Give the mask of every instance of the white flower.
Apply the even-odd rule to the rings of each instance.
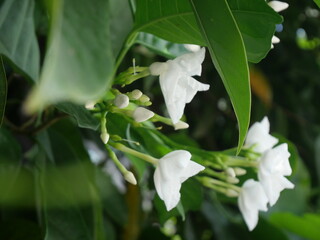
[[[245,142],[245,146],[249,147],[255,145],[254,150],[255,151],[259,153],[263,153],[263,152],[272,148],[278,141],[278,139],[269,134],[270,126],[270,125],[269,121],[267,117],[264,117],[262,121],[254,123],[249,129],[247,135]]]
[[[285,2],[279,1],[272,1],[268,2],[268,5],[277,12],[280,12],[288,8],[289,6],[289,4]]]
[[[294,188],[294,184],[293,184],[286,178],[283,176],[289,176],[292,172],[289,162],[290,153],[288,151],[288,145],[284,143],[264,153],[260,159],[259,163],[258,172],[258,177],[260,181],[269,200],[270,206],[274,205],[278,199],[282,190],[286,189],[290,189]]]
[[[267,211],[267,207],[268,199],[260,183],[251,179],[245,181],[241,189],[238,199],[238,206],[249,229],[251,231],[256,227],[258,220],[259,210],[266,211]]]
[[[200,50],[201,47],[199,45],[191,44],[184,44],[184,47],[188,50],[192,52],[196,52]]]
[[[137,107],[133,112],[133,115],[132,116],[136,122],[143,122],[151,118],[155,115],[154,112],[151,111],[145,108],[141,107]]]
[[[188,151],[182,150],[177,150],[167,154],[159,160],[159,161],[154,174],[154,182],[156,190],[159,196],[164,202],[166,206],[167,211],[169,211],[175,207],[178,203],[180,199],[180,192],[181,184],[190,177],[195,175],[201,171],[205,168],[203,166],[191,160],[191,155]]]
[[[209,89],[209,84],[203,84],[190,76],[199,75],[200,77],[202,69],[201,65],[204,59],[205,55],[205,48],[201,48],[199,51],[185,54],[173,60],[169,60],[164,63],[155,62],[150,67],[150,73],[153,75],[160,75],[160,84],[161,88],[168,111],[170,117],[173,123],[174,124],[178,123],[183,114],[186,103],[190,102],[198,91],[205,91]]]

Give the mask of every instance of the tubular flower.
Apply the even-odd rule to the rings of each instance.
[[[290,153],[288,151],[288,144],[282,144],[278,146],[265,152],[260,159],[259,164],[258,177],[269,200],[270,206],[274,205],[278,199],[282,190],[286,189],[290,189],[294,188],[294,184],[293,184],[286,178],[283,176],[289,176],[292,172],[289,162]]]
[[[191,160],[191,155],[188,151],[182,150],[177,150],[167,154],[159,160],[159,161],[154,174],[154,182],[156,190],[159,196],[164,202],[166,206],[167,211],[169,211],[175,207],[178,203],[180,199],[180,192],[181,184],[189,178],[204,170],[203,166]]]
[[[259,210],[266,211],[267,211],[267,207],[268,199],[260,183],[251,179],[245,181],[241,189],[238,199],[238,205],[242,215],[247,225],[249,230],[252,231],[256,226],[258,222],[258,220]]]
[[[259,152],[257,153],[262,153],[272,148],[278,141],[278,139],[269,134],[270,126],[270,125],[269,121],[267,117],[264,117],[262,121],[254,123],[249,129],[247,135],[245,142],[245,146],[249,147],[254,145],[254,151]]]
[[[161,63],[159,62],[153,63],[150,67],[150,73],[153,75],[160,75],[160,84],[161,88],[168,111],[170,117],[173,123],[174,124],[178,123],[183,114],[186,103],[190,102],[198,91],[206,91],[210,88],[208,84],[203,84],[190,76],[196,75],[200,76],[202,71],[201,65],[204,59],[205,55],[205,48],[201,48],[199,51],[185,54],[173,60],[169,60],[166,62]]]

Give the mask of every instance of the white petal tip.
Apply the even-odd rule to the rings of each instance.
[[[195,52],[199,51],[201,47],[199,45],[189,44],[184,44],[184,47],[188,50],[192,52]]]
[[[106,144],[108,143],[110,136],[108,133],[101,133],[100,137],[103,143]]]
[[[89,110],[90,110],[94,109],[95,103],[94,101],[89,101],[91,102],[87,102],[85,105],[85,108]]]
[[[189,124],[185,122],[181,121],[178,121],[178,123],[174,124],[174,129],[177,130],[185,129],[189,128]]]
[[[272,8],[277,12],[280,12],[288,8],[289,6],[289,4],[285,2],[279,1],[271,1],[267,3],[269,4],[268,5]]]
[[[149,66],[149,70],[151,74],[152,75],[153,75],[157,76],[161,74],[165,71],[166,71],[167,65],[167,63],[156,62],[154,63]]]

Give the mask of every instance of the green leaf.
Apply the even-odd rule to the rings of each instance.
[[[95,118],[92,115],[84,106],[78,105],[71,103],[61,103],[56,105],[56,106],[59,110],[68,114],[75,118],[79,127],[86,128],[94,130],[97,130],[99,126],[99,121]]]
[[[314,0],[314,1],[319,8],[320,8],[320,0]]]
[[[48,0],[48,11],[51,19],[49,36],[48,41],[48,48],[45,57],[39,85],[33,91],[27,102],[26,111],[33,112],[49,104],[65,101],[70,101],[76,103],[83,104],[88,101],[97,99],[105,92],[110,85],[113,73],[114,60],[112,56],[109,28],[109,1],[103,0],[88,1],[84,0]]]
[[[208,0],[198,1],[190,0],[197,18],[199,26],[209,49],[213,62],[222,80],[231,99],[238,122],[239,126],[239,131],[238,152],[239,152],[243,144],[246,135],[250,120],[251,97],[249,79],[249,74],[246,55],[241,35],[232,13],[226,0],[218,0],[212,1]]]
[[[268,5],[265,0],[248,0],[244,1],[232,0],[228,0],[229,7],[232,9],[232,13],[238,26],[242,36],[247,54],[248,61],[256,63],[262,60],[267,54],[270,49],[271,39],[275,31],[276,24],[280,24],[282,21],[282,17],[278,14],[270,7]]]
[[[0,33],[1,31],[0,40],[0,54],[5,55],[11,62],[35,81],[38,81],[40,58],[39,49],[35,32],[35,28],[33,19],[34,5],[34,0],[26,0],[22,1],[18,0],[4,0],[0,10]]]
[[[7,97],[7,81],[5,71],[3,64],[3,61],[1,55],[0,57],[0,127],[1,127],[3,119],[5,112],[6,103]]]
[[[145,33],[141,33],[140,32],[136,40],[136,43],[143,45],[148,48],[152,51],[164,57],[169,58],[174,58],[181,55],[190,52],[181,44],[173,43],[160,38],[152,34]]]
[[[271,216],[270,221],[275,225],[286,230],[296,234],[306,239],[314,240],[318,240],[320,235],[320,216],[315,214],[305,214],[305,215],[301,217],[294,215],[291,213],[276,213]]]
[[[201,30],[196,23],[196,19],[191,6],[187,0],[138,0],[137,5],[136,22],[134,30],[153,34],[159,37],[175,43],[186,43],[207,46],[206,40],[202,37]],[[233,15],[243,38],[247,55],[249,61],[254,62],[258,62],[265,57],[271,47],[271,39],[275,30],[275,24],[281,23],[282,19],[281,16],[271,9],[264,0],[248,0],[244,1],[228,0]],[[212,15],[216,9],[209,9],[206,10]]]

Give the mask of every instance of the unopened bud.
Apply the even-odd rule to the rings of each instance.
[[[128,171],[124,174],[124,176],[125,180],[130,183],[134,185],[138,184],[137,183],[136,179],[132,172]]]
[[[185,122],[181,121],[177,122],[179,123],[174,124],[174,129],[176,130],[185,129],[189,128],[189,124]]]
[[[241,176],[246,174],[248,172],[246,170],[242,168],[237,167],[235,168],[234,169],[236,176]]]
[[[236,174],[233,168],[230,167],[226,169],[225,172],[227,175],[233,178],[237,177],[236,176]]]
[[[153,117],[154,116],[154,112],[151,111],[147,109],[142,107],[139,107],[135,109],[132,116],[135,121],[138,122],[143,122]]]
[[[100,137],[103,143],[106,144],[108,143],[110,136],[107,132],[102,132],[104,133],[101,133]]]
[[[228,183],[235,184],[239,183],[239,179],[235,177],[227,177],[226,180]]]
[[[138,99],[143,103],[150,101],[150,99],[147,95],[144,94]]]
[[[121,109],[127,107],[129,104],[129,97],[127,95],[123,94],[120,94],[116,96],[114,100],[114,105],[119,108]]]
[[[273,9],[275,10],[273,11],[279,12],[284,10],[288,8],[289,6],[289,4],[285,2],[279,1],[271,1],[267,3],[269,4],[268,5]]]
[[[238,197],[239,195],[240,194],[236,191],[232,189],[227,189],[226,192],[226,196],[231,197]]]
[[[85,106],[86,109],[90,110],[94,109],[95,103],[96,102],[90,101],[86,103]]]
[[[133,100],[138,100],[143,94],[140,90],[136,89],[131,92],[131,96]]]
[[[274,36],[273,36],[271,40],[273,45],[274,44],[280,43],[280,39],[278,37]]]

